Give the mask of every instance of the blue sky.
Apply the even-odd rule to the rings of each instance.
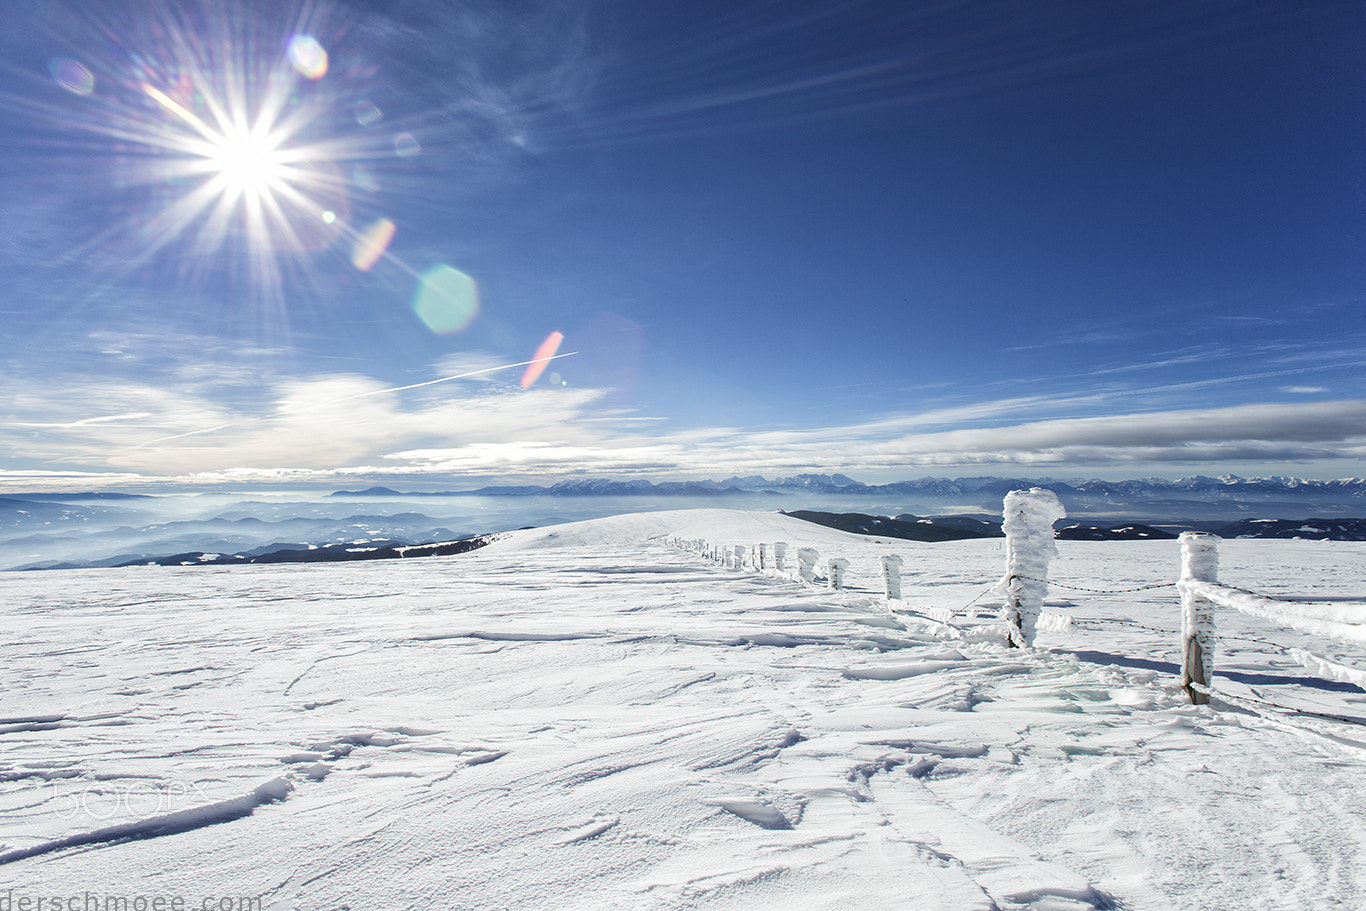
[[[1345,3],[686,2],[102,3],[50,0],[10,11],[0,29],[0,334],[0,490],[255,485],[454,487],[592,475],[686,478],[840,470],[867,483],[923,476],[1360,475],[1366,448],[1366,7]],[[524,389],[524,365],[553,331],[564,334],[557,357]]]

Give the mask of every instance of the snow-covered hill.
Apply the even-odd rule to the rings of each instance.
[[[1327,644],[1238,614],[1220,614],[1214,704],[1193,708],[1176,685],[1177,594],[1170,586],[1110,595],[1053,587],[1035,651],[1004,649],[988,588],[1003,569],[1002,540],[923,543],[851,535],[772,513],[693,510],[621,516],[514,533],[465,556],[355,564],[119,569],[0,575],[4,699],[0,722],[0,896],[180,897],[187,908],[233,896],[234,908],[567,908],[1256,909],[1361,907],[1366,900],[1366,692],[1330,678],[1366,665],[1360,649]],[[1270,594],[1336,603],[1361,600],[1366,543],[1243,540],[1222,544],[1222,578]],[[1051,578],[1080,588],[1116,590],[1174,581],[1179,560],[1175,542],[1060,542]],[[733,570],[666,543],[671,537],[740,546],[784,541],[850,560],[849,590],[834,591],[747,568]],[[890,605],[879,595],[878,556],[902,556],[904,601]]]
[[[869,485],[840,474],[807,474],[771,480],[755,476],[713,480],[651,482],[643,479],[576,479],[549,486],[507,486],[455,492],[400,492],[383,486],[322,496],[311,493],[278,491],[249,499],[227,494],[136,496],[109,493],[19,494],[0,497],[0,570],[112,566],[194,552],[250,555],[293,547],[354,543],[358,541],[424,544],[532,525],[548,525],[625,513],[723,505],[747,509],[873,514],[886,517],[935,516],[942,521],[999,518],[1002,497],[1011,490],[1040,486],[1056,492],[1071,518],[1102,526],[1140,524],[1213,531],[1240,519],[1280,519],[1321,523],[1330,537],[1359,537],[1366,512],[1366,479],[1320,481],[1286,478],[1197,477],[1179,480],[1071,481],[993,478],[926,479]]]

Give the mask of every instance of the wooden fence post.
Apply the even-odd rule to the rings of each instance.
[[[843,581],[844,573],[849,564],[847,559],[839,557],[832,557],[827,560],[827,587],[831,590],[840,590],[843,586]]]
[[[774,568],[776,573],[781,576],[787,576],[787,565],[786,561],[787,545],[785,542],[775,542],[773,545],[774,561]]]
[[[815,548],[799,547],[797,551],[797,581],[811,584],[814,580],[814,568],[819,556]]]
[[[903,558],[894,554],[882,555],[880,559],[886,596],[888,600],[900,600],[902,596],[900,575],[903,562]]]
[[[1197,594],[1184,582],[1193,581],[1217,583],[1219,538],[1215,535],[1195,532],[1183,532],[1179,537],[1182,550],[1181,576],[1177,586],[1181,594],[1182,608],[1182,669],[1181,684],[1195,705],[1208,704],[1212,675],[1212,640],[1214,631],[1213,602]]]
[[[1066,514],[1055,493],[1036,487],[1027,491],[1018,490],[1007,493],[1003,505],[1003,529],[1006,535],[1007,571],[1000,590],[1006,597],[1005,617],[1007,625],[1008,645],[1012,647],[1033,647],[1037,622],[1047,590],[1047,575],[1049,562],[1057,553],[1052,524]]]

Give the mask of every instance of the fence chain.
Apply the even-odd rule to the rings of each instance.
[[[1316,717],[1334,721],[1366,727],[1366,721],[1348,717],[1287,706],[1256,697],[1234,694],[1223,692],[1214,693],[1208,688],[1194,684],[1190,685],[1210,695],[1236,702],[1253,703],[1291,713]]]
[[[998,583],[994,582],[988,585],[985,589],[964,606],[954,611],[949,615],[949,619],[952,620],[969,609],[984,597],[994,591]]]
[[[1285,645],[1270,640],[1244,636],[1225,636],[1216,634],[1212,636],[1215,640],[1222,641],[1237,641],[1254,643],[1274,649],[1284,653],[1286,649]]]
[[[1153,627],[1132,621],[1100,617],[1073,619],[1073,624],[1085,626],[1091,624],[1112,623],[1172,636],[1177,636],[1181,634],[1181,630],[1175,630]],[[1237,641],[1254,643],[1282,651],[1286,647],[1270,640],[1244,636],[1220,635],[1216,634],[1210,637],[1219,641]]]
[[[1301,601],[1290,598],[1279,597],[1229,584],[1223,581],[1212,583],[1224,589],[1225,588],[1267,600],[1274,601],[1280,603],[1295,604],[1313,607],[1317,606],[1317,602]]]
[[[1016,578],[1043,583],[1052,586],[1095,594],[1112,594],[1131,593],[1170,587],[1176,584],[1171,582],[1156,583],[1148,584],[1134,588],[1108,590],[1088,588],[1064,583],[1053,580],[1040,579],[1024,575],[1016,574],[1008,577],[1012,579]]]
[[[989,584],[986,588],[970,601],[962,607],[952,611],[948,615],[948,621],[940,620],[913,608],[906,607],[906,611],[935,621],[945,625],[951,625],[947,622],[954,619],[968,610],[984,597],[992,592],[998,584],[994,582]]]
[[[1167,635],[1179,635],[1180,631],[1153,627],[1130,621],[1115,619],[1098,617],[1096,618],[1084,618],[1079,621],[1075,619],[1073,621],[1074,625],[1080,622],[1081,624],[1102,623],[1112,623],[1164,634]]]

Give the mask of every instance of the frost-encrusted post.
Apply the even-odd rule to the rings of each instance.
[[[882,572],[887,600],[900,600],[902,596],[901,591],[901,580],[900,575],[903,562],[903,558],[894,554],[880,556]]]
[[[1190,581],[1217,583],[1219,538],[1215,535],[1195,532],[1183,532],[1179,538],[1182,550],[1181,576],[1177,586],[1182,599],[1182,673],[1181,684],[1190,696],[1192,704],[1203,705],[1209,703],[1209,690],[1212,677],[1212,642],[1214,630],[1213,602],[1195,593],[1186,583]]]
[[[848,567],[849,563],[847,559],[839,557],[830,557],[827,562],[827,587],[831,590],[840,590],[843,586],[844,574]]]
[[[773,545],[774,567],[776,573],[781,576],[787,575],[787,563],[786,559],[787,545],[785,542],[775,542]]]
[[[733,559],[732,568],[736,570],[743,570],[746,552],[745,545],[734,545],[732,548]]]
[[[819,557],[818,553],[814,548],[804,547],[799,547],[797,551],[797,580],[803,582],[811,584],[814,580],[814,568]]]
[[[755,569],[762,574],[766,570],[767,558],[766,550],[768,546],[764,543],[758,543],[754,549],[754,557]]]
[[[1055,493],[1041,488],[1011,491],[1004,499],[1003,529],[1006,535],[1007,570],[1000,589],[1006,598],[1005,617],[1007,624],[1008,644],[1012,647],[1032,647],[1035,635],[1035,629],[1047,589],[1047,575],[1049,562],[1057,553],[1052,524],[1066,514]]]

